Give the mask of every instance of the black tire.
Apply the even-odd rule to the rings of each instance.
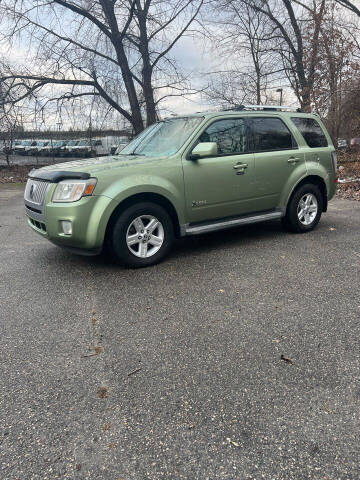
[[[169,252],[174,241],[174,227],[171,218],[164,208],[154,203],[148,202],[142,202],[133,205],[120,213],[109,232],[107,242],[110,252],[118,262],[129,267],[136,268],[140,268],[150,266],[160,262]],[[163,229],[163,241],[159,250],[155,253],[148,257],[142,258],[138,256],[128,247],[126,239],[127,233],[130,226],[135,219],[141,216],[153,216],[159,221]],[[138,247],[134,245],[134,250]]]
[[[323,198],[320,189],[314,184],[309,183],[301,186],[293,193],[288,204],[286,214],[283,220],[284,227],[288,230],[295,233],[305,233],[314,229],[320,220],[323,209]],[[316,197],[317,205],[317,212],[312,222],[306,225],[299,219],[298,212],[299,208],[301,211],[300,202],[306,194],[311,194]]]

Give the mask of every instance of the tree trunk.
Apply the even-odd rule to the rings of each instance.
[[[156,122],[157,118],[155,101],[154,96],[154,92],[152,84],[152,75],[153,71],[150,59],[149,50],[149,45],[147,32],[146,13],[143,9],[142,11],[140,2],[137,2],[138,9],[137,10],[137,19],[138,17],[140,36],[139,35],[140,43],[139,48],[142,58],[143,67],[142,70],[142,82],[146,113],[146,126],[149,126]]]

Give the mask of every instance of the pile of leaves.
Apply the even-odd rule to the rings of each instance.
[[[351,162],[342,162],[339,166],[338,171],[339,181],[337,189],[337,196],[342,198],[360,201],[360,161],[355,161]]]
[[[18,165],[6,166],[0,165],[0,184],[7,183],[23,183],[27,181],[27,177],[29,172],[34,168],[34,166],[28,165]]]

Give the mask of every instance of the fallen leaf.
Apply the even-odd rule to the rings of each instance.
[[[110,424],[108,423],[103,426],[103,431],[108,431],[110,428]]]
[[[287,357],[286,357],[282,354],[280,358],[287,363],[292,364],[294,364],[294,361]]]
[[[76,470],[80,471],[82,467],[81,464],[77,464],[76,466]]]
[[[229,438],[225,439],[229,442],[227,443],[230,443],[235,446],[237,447],[241,446],[236,442],[234,441]]]
[[[98,389],[98,397],[101,398],[107,398],[108,396],[108,388],[103,386]]]
[[[84,355],[82,356],[85,358],[92,357],[98,355],[103,352],[103,347],[99,346],[95,346],[97,347],[89,347],[92,348],[94,351],[95,352],[90,354]]]
[[[110,443],[109,443],[108,447],[110,448],[114,448],[116,446],[116,442],[112,442]]]

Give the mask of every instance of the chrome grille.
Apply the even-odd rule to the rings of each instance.
[[[43,204],[48,186],[51,182],[29,179],[28,179],[25,190],[24,196],[25,200],[34,204],[41,205]]]

